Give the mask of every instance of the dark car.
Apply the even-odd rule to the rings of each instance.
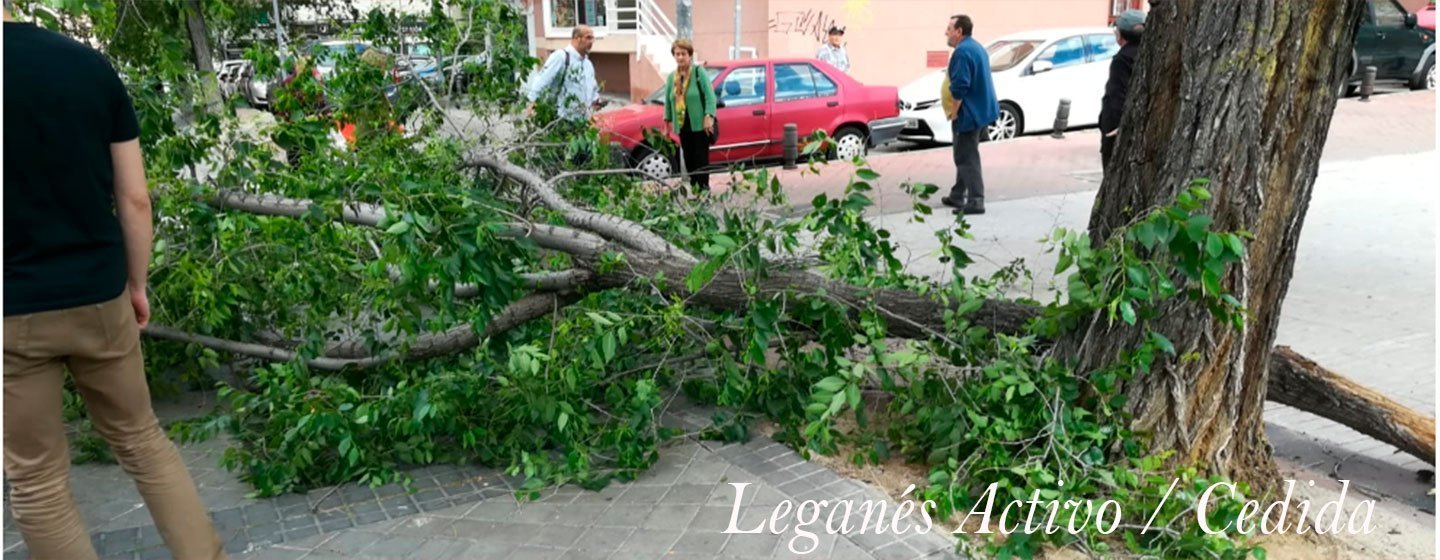
[[[1345,93],[1353,93],[1363,79],[1366,67],[1376,67],[1376,79],[1403,81],[1413,89],[1434,89],[1435,30],[1419,27],[1417,14],[1407,13],[1397,0],[1369,0],[1357,35],[1350,77]]]

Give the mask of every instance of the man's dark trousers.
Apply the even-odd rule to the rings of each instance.
[[[969,205],[983,206],[984,194],[983,177],[980,156],[978,148],[984,128],[965,132],[956,130],[958,121],[951,121],[953,142],[952,147],[953,159],[956,169],[956,179],[950,194],[950,199]]]

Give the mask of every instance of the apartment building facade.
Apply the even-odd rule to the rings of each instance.
[[[832,25],[844,28],[852,75],[866,84],[902,86],[933,68],[943,66],[949,55],[943,32],[950,15],[967,14],[975,21],[975,36],[982,41],[1014,32],[1055,27],[1105,26],[1126,9],[1145,9],[1146,0],[523,0],[534,53],[541,57],[568,44],[572,28],[578,24],[590,25],[597,34],[591,57],[604,92],[639,100],[653,92],[675,65],[668,48],[676,37],[689,36],[695,42],[699,61],[759,57],[807,57],[815,55]]]

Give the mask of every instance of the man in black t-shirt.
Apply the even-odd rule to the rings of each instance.
[[[63,372],[69,369],[97,432],[108,441],[117,461],[133,478],[174,558],[201,559],[225,558],[221,545],[184,463],[153,413],[142,360],[138,331],[150,320],[146,286],[152,239],[151,207],[144,173],[137,121],[128,94],[114,69],[101,54],[73,40],[29,24],[12,22],[8,8],[4,13],[4,182],[4,472],[12,488],[8,503],[33,558],[90,559],[98,557],[69,491],[69,449],[62,417]]]

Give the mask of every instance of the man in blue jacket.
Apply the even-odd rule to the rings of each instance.
[[[956,166],[956,181],[949,195],[941,199],[943,203],[954,208],[956,213],[984,214],[984,186],[978,145],[983,131],[998,118],[999,110],[992,81],[988,54],[985,48],[972,37],[973,23],[967,15],[956,15],[951,18],[946,30],[947,44],[955,49],[949,61],[942,99],[947,118],[951,119],[953,159]]]

